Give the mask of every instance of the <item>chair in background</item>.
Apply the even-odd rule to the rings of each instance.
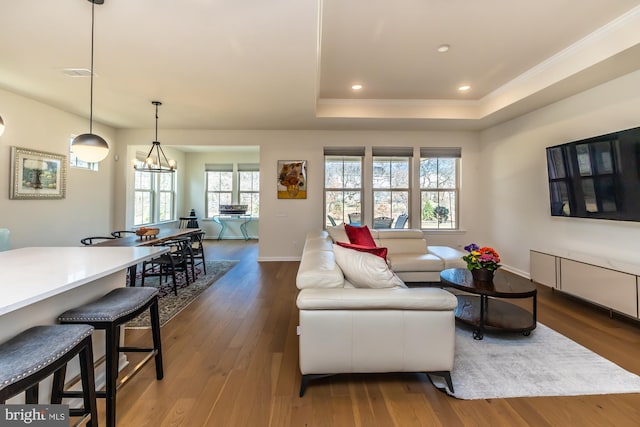
[[[172,279],[172,288],[174,293],[177,297],[177,285],[176,272],[180,271],[184,272],[187,287],[190,283],[188,270],[191,265],[192,279],[194,276],[194,266],[188,262],[191,255],[191,240],[189,237],[173,239],[160,244],[160,246],[170,246],[170,252],[161,255],[157,257],[143,262],[141,276],[141,286],[144,286],[146,277],[158,277],[161,284],[163,276],[166,280],[170,275]]]
[[[357,213],[352,213],[348,214],[350,224],[353,225],[361,225],[361,214],[356,212]]]
[[[117,238],[113,236],[95,236],[93,237],[88,237],[81,239],[81,243],[86,246],[92,245],[101,241],[108,240],[113,240]]]
[[[4,228],[0,228],[0,251],[5,251],[10,249],[10,232],[8,229]]]
[[[394,229],[400,229],[404,228],[407,222],[408,218],[408,214],[402,214],[397,217],[397,218],[394,225],[393,226]]]
[[[191,255],[188,259],[188,261],[192,266],[192,270],[197,265],[202,265],[204,274],[207,274],[206,270],[206,266],[204,248],[203,240],[205,235],[205,231],[201,231],[191,235]],[[193,277],[193,278],[195,282],[195,277]]]
[[[331,215],[327,215],[327,217],[329,220],[332,226],[336,226],[337,224],[335,220]]]
[[[136,234],[136,232],[134,231],[124,230],[120,230],[118,231],[114,231],[110,234],[114,237],[119,238],[124,237],[125,234]]]
[[[376,229],[386,229],[391,228],[391,225],[393,221],[393,218],[384,216],[380,216],[382,217],[375,217],[374,219],[373,228]]]

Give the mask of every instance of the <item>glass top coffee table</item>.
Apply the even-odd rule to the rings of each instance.
[[[482,340],[485,332],[520,332],[528,336],[532,330],[536,328],[537,320],[537,291],[534,283],[525,278],[497,270],[492,282],[474,281],[470,271],[462,268],[443,270],[440,275],[443,286],[447,286],[467,292],[467,295],[457,295],[458,305],[455,311],[455,318],[475,328],[473,332],[474,339]],[[532,312],[521,307],[503,300],[504,299],[521,299],[524,298],[532,298]]]

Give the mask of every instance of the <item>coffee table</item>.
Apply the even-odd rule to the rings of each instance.
[[[473,335],[474,339],[482,340],[485,332],[521,332],[527,337],[536,326],[537,322],[537,291],[534,283],[525,278],[498,270],[495,274],[492,282],[474,281],[470,271],[462,268],[443,270],[440,275],[443,286],[447,286],[467,292],[467,295],[457,295],[458,305],[455,311],[455,317],[462,322],[474,327]],[[521,299],[524,298],[532,298],[532,312],[521,307],[503,300],[504,299]]]

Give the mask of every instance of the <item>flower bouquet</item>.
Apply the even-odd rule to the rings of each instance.
[[[500,256],[492,247],[479,247],[476,243],[471,243],[463,248],[469,253],[461,258],[467,263],[467,268],[469,269],[476,280],[491,280],[496,269],[500,268]]]

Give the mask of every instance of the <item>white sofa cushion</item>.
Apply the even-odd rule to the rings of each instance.
[[[402,253],[398,254],[389,254],[388,258],[395,272],[422,271],[434,271],[439,272],[443,270],[445,265],[442,259],[432,254],[419,254],[415,253],[413,254]]]
[[[327,231],[333,241],[334,242],[338,242],[338,241],[346,243],[350,243],[350,242],[347,235],[343,225],[332,227],[327,227]]]
[[[387,248],[389,254],[397,254],[401,253],[408,254],[414,254],[419,255],[427,253],[427,241],[423,239],[386,239],[375,239],[377,246]]]
[[[385,260],[378,256],[342,247],[338,245],[334,244],[333,249],[335,260],[349,282],[358,288],[382,288],[403,287],[407,286],[389,268]]]
[[[462,258],[466,253],[450,247],[444,246],[428,246],[428,252],[433,254],[442,259],[444,263],[443,269],[456,268],[467,268],[466,262]]]
[[[424,239],[425,237],[422,231],[418,229],[371,229],[371,233],[374,239]]]
[[[375,310],[379,309],[400,310],[454,310],[457,305],[457,299],[452,293],[440,288],[425,288],[418,288],[366,289],[333,289],[329,290],[309,289],[299,292],[296,303],[298,308],[302,310],[336,310],[365,309]]]
[[[304,247],[303,256],[301,260],[296,279],[296,285],[298,289],[315,288],[340,288],[344,286],[344,275],[342,271],[335,261],[332,242],[325,231],[320,232],[309,232]]]

